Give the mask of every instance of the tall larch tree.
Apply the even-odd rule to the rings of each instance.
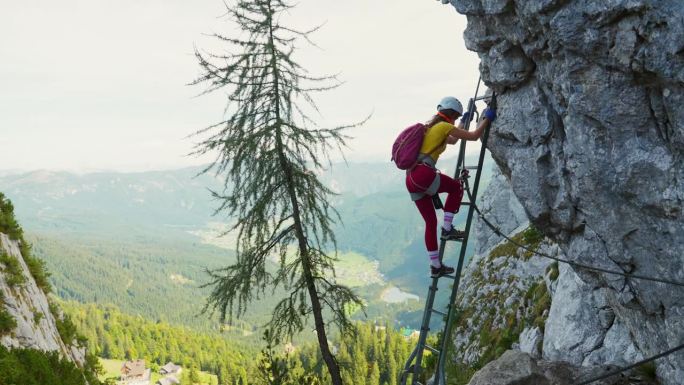
[[[311,43],[308,36],[315,30],[301,31],[281,24],[281,16],[294,7],[282,0],[238,0],[227,4],[227,14],[241,29],[239,36],[213,35],[226,45],[224,53],[195,51],[203,73],[192,83],[206,85],[205,92],[224,91],[228,100],[224,120],[197,133],[201,138],[195,154],[215,153],[215,161],[204,170],[225,177],[224,190],[211,192],[221,202],[217,212],[226,214],[235,221],[237,261],[230,266],[210,272],[212,289],[206,309],[218,312],[222,321],[243,315],[249,303],[282,287],[290,293],[274,307],[268,327],[274,340],[288,338],[304,330],[312,318],[321,354],[334,385],[342,385],[339,368],[328,342],[329,327],[335,327],[344,332],[354,330],[346,312],[350,305],[361,306],[362,302],[350,289],[335,282],[334,270],[337,250],[332,226],[340,217],[330,203],[333,192],[320,181],[316,172],[331,165],[330,154],[343,148],[347,138],[343,131],[353,125],[321,129],[311,116],[319,112],[312,95],[337,87],[340,83],[332,76],[314,77],[292,57],[299,42]],[[275,259],[277,263],[272,268],[268,262]]]

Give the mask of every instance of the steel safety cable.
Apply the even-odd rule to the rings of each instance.
[[[652,281],[680,286],[684,287],[684,283],[667,279],[663,279],[626,273],[583,264],[542,253],[523,245],[504,234],[502,230],[490,222],[482,213],[477,205],[471,201],[471,204],[478,215],[483,222],[498,235],[519,247],[540,256],[581,268],[612,274],[620,275],[625,277]],[[627,366],[617,368],[606,373],[578,383],[577,385],[586,385],[621,373],[672,354],[684,349],[684,343],[659,354],[647,358]],[[466,178],[463,178],[465,190],[470,198],[471,195],[469,186]]]
[[[619,374],[623,372],[637,367],[650,362],[664,357],[674,353],[680,350],[684,349],[684,344],[682,344],[669,350],[659,354],[642,360],[625,367],[620,367],[604,374],[584,381],[575,385],[586,385],[591,383],[597,381]]]
[[[508,236],[499,228],[487,219],[475,203],[471,201],[470,203],[473,207],[482,221],[497,234],[517,246],[536,255],[554,260],[558,262],[565,263],[580,268],[604,273],[608,274],[619,275],[629,278],[645,280],[673,285],[677,286],[684,287],[684,282],[682,282],[666,278],[658,278],[636,274],[622,272],[585,264],[553,256],[530,248],[516,241]],[[471,196],[470,190],[468,184],[467,179],[464,178],[465,189],[469,197]]]

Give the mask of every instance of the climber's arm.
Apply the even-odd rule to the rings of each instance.
[[[458,126],[455,126],[449,134],[449,139],[448,137],[447,143],[453,144],[459,139],[467,140],[471,141],[478,140],[482,135],[486,126],[492,122],[496,119],[496,111],[492,109],[486,109],[483,113],[484,118],[480,121],[476,129],[472,131],[468,131],[464,129],[464,123],[462,119]],[[450,143],[451,140],[454,143]]]

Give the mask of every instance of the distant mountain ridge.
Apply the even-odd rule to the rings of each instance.
[[[63,172],[40,171],[0,177],[0,189],[16,202],[17,213],[30,231],[63,231],[95,233],[119,226],[147,227],[149,231],[159,226],[202,226],[215,210],[206,188],[220,189],[220,182],[209,175],[196,176],[201,168],[186,168],[178,170],[136,173],[99,173],[80,175]]]
[[[0,175],[0,191],[4,191],[16,204],[18,216],[30,231],[63,231],[93,233],[108,231],[113,227],[145,227],[147,231],[160,227],[198,228],[210,221],[220,221],[227,218],[213,215],[219,204],[212,199],[208,190],[221,191],[224,183],[212,173],[198,175],[204,166],[198,166],[172,170],[128,173],[110,172],[99,172],[80,175],[74,173],[55,171],[35,171],[17,174]],[[363,163],[335,163],[327,170],[319,172],[324,182],[341,195],[335,198],[340,202],[366,197],[375,193],[405,194],[403,171],[397,170],[391,162]],[[443,167],[454,162],[448,158],[442,162]],[[407,205],[411,206],[410,201],[406,200]]]
[[[15,203],[17,214],[35,244],[35,250],[48,264],[52,272],[55,291],[61,298],[86,302],[113,303],[128,312],[137,312],[147,317],[207,326],[206,320],[191,319],[202,307],[188,299],[203,295],[193,287],[207,281],[202,269],[224,266],[232,261],[233,254],[230,250],[230,237],[219,242],[207,242],[205,235],[230,220],[224,214],[212,215],[219,202],[212,200],[209,190],[222,191],[222,181],[211,174],[197,175],[203,168],[193,167],[175,170],[129,173],[102,172],[80,175],[71,173],[40,171],[0,176],[0,187]],[[395,168],[391,162],[357,163],[339,163],[320,173],[321,179],[339,194],[331,198],[342,219],[335,230],[341,255],[355,255],[371,263],[359,263],[357,267],[374,265],[385,278],[385,284],[422,296],[426,267],[424,255],[422,219],[409,198],[404,186],[404,172]],[[165,298],[180,306],[180,312],[164,314],[163,306],[153,306],[152,301],[163,302]],[[383,287],[364,288],[369,301],[379,301]],[[446,171],[454,161],[447,158],[440,163]],[[487,182],[491,167],[486,165],[483,183]],[[250,317],[250,323],[257,322],[259,317]],[[192,283],[179,283],[188,278]]]

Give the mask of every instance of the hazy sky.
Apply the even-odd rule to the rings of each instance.
[[[204,35],[215,31],[230,34],[235,27],[219,16],[225,12],[222,0],[23,0],[3,1],[0,21],[0,169],[141,170],[180,167],[207,161],[185,156],[191,150],[193,142],[187,135],[222,118],[224,99],[222,94],[194,97],[203,89],[186,85],[198,74],[199,68],[193,55],[193,47],[216,48],[216,43]],[[450,6],[434,0],[402,0],[390,2],[375,0],[301,0],[288,18],[294,27],[304,28],[325,22],[325,26],[313,38],[322,49],[308,47],[300,50],[296,58],[313,73],[338,73],[345,83],[341,88],[319,96],[321,123],[331,125],[359,120],[372,112],[372,118],[366,125],[348,132],[355,137],[347,156],[351,161],[388,160],[392,141],[400,129],[412,123],[429,119],[442,95],[453,95],[465,102],[472,94],[478,75],[476,54],[466,50],[462,37],[466,19]]]

